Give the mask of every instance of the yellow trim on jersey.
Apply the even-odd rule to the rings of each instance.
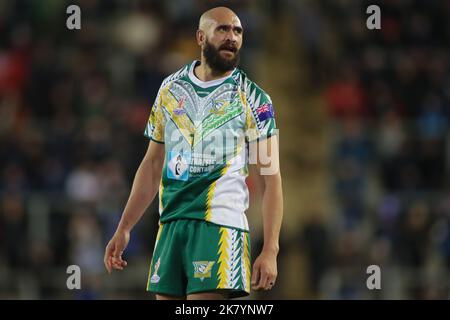
[[[221,170],[220,177],[212,183],[211,184],[208,191],[207,196],[206,204],[205,221],[211,221],[212,210],[211,209],[211,204],[214,194],[214,192],[216,188],[217,180],[224,176],[230,166],[230,163],[226,163],[228,164]]]
[[[193,136],[195,129],[193,124],[187,114],[185,109],[183,114],[175,114],[173,110],[178,109],[183,110],[181,103],[177,101],[170,91],[170,85],[168,85],[162,89],[161,94],[161,104],[164,109],[169,113],[170,117],[177,127],[179,131],[184,137],[192,147],[193,141]]]

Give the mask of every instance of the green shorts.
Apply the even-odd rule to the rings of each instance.
[[[147,283],[147,290],[155,293],[176,296],[184,296],[194,293],[219,291],[226,294],[228,298],[235,298],[245,296],[250,293],[251,266],[250,247],[250,238],[248,232],[228,227],[223,227],[206,221],[190,219],[180,219],[161,224],[158,231]]]

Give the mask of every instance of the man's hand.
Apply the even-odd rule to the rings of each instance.
[[[277,257],[279,250],[279,236],[281,227],[283,212],[283,200],[281,174],[279,168],[279,156],[277,135],[275,135],[257,142],[256,146],[250,147],[250,157],[256,157],[256,165],[250,167],[250,176],[254,178],[257,185],[262,192],[262,208],[264,240],[263,248],[261,253],[254,263],[253,267],[252,286],[254,290],[268,290],[272,288],[275,283],[277,275]],[[263,169],[270,169],[269,171]]]
[[[165,149],[164,145],[150,140],[146,154],[139,167],[135,175],[131,192],[120,221],[116,231],[114,235],[108,244],[105,251],[104,262],[106,268],[109,273],[114,269],[122,270],[127,266],[127,262],[122,259],[122,254],[128,244],[130,236],[130,232],[134,226],[140,219],[151,202],[154,198],[158,190],[161,177],[162,169],[165,157]]]
[[[104,262],[106,268],[109,274],[111,273],[113,268],[119,270],[123,270],[123,268],[127,266],[127,262],[122,259],[122,254],[126,247],[129,241],[130,233],[125,231],[116,231],[116,232],[108,244],[105,251]]]
[[[276,259],[277,255],[276,253],[271,253],[263,251],[258,257],[254,263],[253,267],[252,284],[252,288],[255,290],[268,290],[272,288],[275,283],[277,276],[277,263]]]

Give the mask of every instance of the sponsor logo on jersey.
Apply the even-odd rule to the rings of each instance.
[[[189,176],[189,164],[191,160],[191,153],[182,153],[174,151],[170,151],[168,154],[169,158],[167,169],[167,176],[172,179],[178,180],[187,181]]]
[[[260,121],[263,121],[269,118],[273,118],[274,116],[274,112],[272,104],[268,103],[264,103],[256,109],[256,112],[258,117]]]
[[[216,263],[213,261],[193,261],[194,269],[194,278],[198,278],[202,281],[206,278],[210,278],[211,276],[211,272],[212,266]]]
[[[156,263],[154,268],[154,272],[152,276],[151,277],[150,282],[153,283],[158,283],[160,280],[160,276],[158,275],[157,274],[160,264],[160,259],[159,257]]]

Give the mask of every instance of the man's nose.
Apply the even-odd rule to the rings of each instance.
[[[233,30],[230,30],[226,33],[225,40],[230,41],[234,43],[238,42],[237,41],[237,36],[234,32]]]

